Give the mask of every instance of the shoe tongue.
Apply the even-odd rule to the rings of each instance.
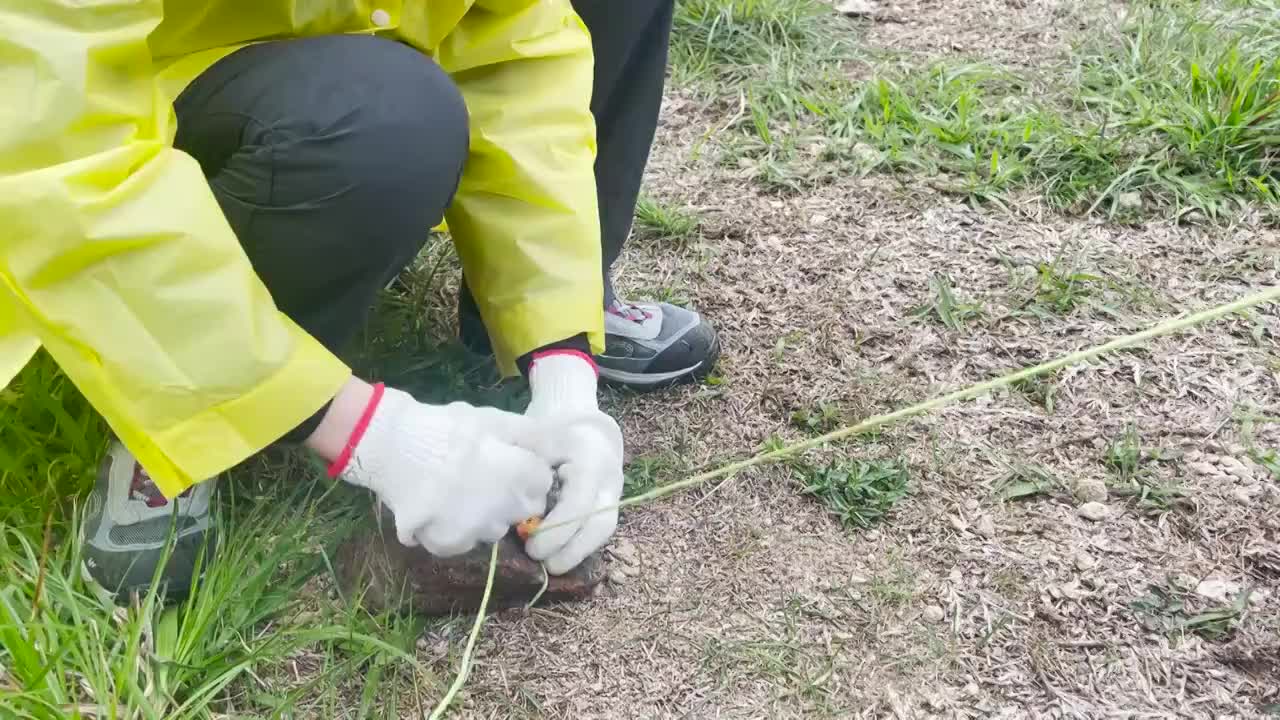
[[[606,332],[638,340],[652,340],[658,337],[661,331],[663,322],[662,309],[656,305],[636,305],[615,300],[606,310]]]

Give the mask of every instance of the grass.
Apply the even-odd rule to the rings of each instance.
[[[1012,190],[1031,190],[1060,208],[1125,220],[1150,215],[1228,217],[1251,203],[1277,204],[1280,194],[1280,25],[1276,0],[1218,6],[1191,2],[1136,4],[1117,28],[1080,38],[1068,64],[1051,65],[1031,73],[988,65],[945,62],[922,66],[873,56],[853,45],[850,29],[816,0],[698,0],[678,4],[672,57],[675,80],[742,104],[741,118],[724,146],[726,161],[750,171],[765,189],[791,193],[868,169],[930,177],[933,188],[981,202],[1002,203]],[[843,67],[857,59],[878,67],[877,76],[855,80]]]
[[[685,210],[667,206],[647,196],[641,196],[637,203],[635,221],[641,235],[676,249],[684,249],[693,241],[697,239],[700,228],[700,220],[693,214]]]
[[[910,315],[915,318],[935,320],[950,330],[962,332],[970,322],[983,316],[984,312],[981,306],[977,304],[958,300],[955,295],[949,278],[944,275],[936,275],[929,281],[933,296],[931,301],[911,311]]]
[[[0,577],[0,702],[5,717],[52,718],[72,715],[141,718],[206,718],[228,708],[263,714],[324,701],[326,688],[350,690],[352,673],[404,671],[423,682],[411,653],[416,635],[400,619],[368,617],[343,600],[303,599],[298,590],[311,579],[328,575],[328,551],[354,526],[359,501],[346,487],[300,480],[320,476],[294,457],[263,459],[237,479],[221,481],[217,520],[220,549],[187,601],[172,603],[153,592],[119,608],[102,603],[80,576],[79,502],[93,482],[97,462],[107,442],[107,429],[46,356],[41,355],[11,385],[0,408],[0,420],[7,429],[0,472]],[[303,655],[321,666],[302,683],[269,678],[261,671]]]
[[[1027,401],[1044,409],[1047,413],[1052,414],[1055,408],[1055,402],[1058,387],[1052,376],[1039,376],[1013,383],[1010,387],[1013,391],[1022,395]]]
[[[1274,449],[1251,452],[1251,458],[1271,474],[1273,480],[1280,482],[1280,452]]]
[[[1172,455],[1158,448],[1144,448],[1135,427],[1129,426],[1122,436],[1112,441],[1104,451],[1103,462],[1111,472],[1114,479],[1109,485],[1112,495],[1133,497],[1140,507],[1149,512],[1157,513],[1192,509],[1184,489],[1173,483],[1160,481],[1155,467],[1160,463],[1175,459]]]
[[[912,601],[916,595],[916,571],[902,557],[900,551],[892,551],[889,556],[889,572],[871,577],[866,586],[868,594],[881,604],[892,608],[901,607]]]
[[[688,463],[677,453],[670,452],[652,456],[637,457],[630,461],[624,470],[624,481],[623,494],[624,498],[642,494],[668,482],[682,479],[689,471]]]
[[[1063,485],[1062,481],[1048,470],[1040,466],[1031,464],[1018,464],[1011,467],[998,484],[997,495],[1004,502],[1033,498],[1053,493]]]
[[[701,643],[701,662],[706,670],[726,688],[745,681],[768,677],[775,690],[774,701],[791,710],[817,717],[834,717],[837,711],[829,705],[833,690],[828,682],[840,657],[840,648],[814,641],[813,631],[804,626],[806,611],[803,600],[793,599],[786,603],[779,616],[754,618],[751,626],[726,628],[730,631]]]
[[[839,48],[848,45],[848,39],[831,22],[830,9],[810,0],[683,0],[676,5],[670,49],[671,62],[677,82],[738,81],[754,77],[763,70],[797,67],[805,63],[817,61],[833,61],[839,58]]]
[[[811,408],[802,408],[793,412],[790,419],[792,425],[812,435],[820,435],[837,429],[847,423],[847,418],[842,408],[837,404],[827,401],[823,401]]]
[[[1189,634],[1194,634],[1211,641],[1220,642],[1230,639],[1246,610],[1250,591],[1246,589],[1228,605],[1197,609],[1195,597],[1172,582],[1161,584],[1151,584],[1146,594],[1131,603],[1130,607],[1141,624],[1150,631],[1162,633],[1173,639]]]
[[[910,477],[906,465],[898,460],[860,460],[839,460],[819,466],[801,464],[796,466],[804,485],[803,493],[815,497],[847,528],[870,528],[887,517],[896,503],[908,494]]]
[[[1087,273],[1061,269],[1056,262],[1039,263],[1036,268],[1032,299],[1023,307],[1034,314],[1065,315],[1087,302],[1098,290],[1104,280],[1099,276]]]

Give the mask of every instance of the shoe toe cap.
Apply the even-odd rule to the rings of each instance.
[[[718,357],[719,343],[718,336],[712,325],[699,316],[696,320],[654,358],[649,371],[658,373],[673,372],[696,367],[694,375],[704,375],[709,372]],[[688,315],[690,311],[684,310],[683,314]]]

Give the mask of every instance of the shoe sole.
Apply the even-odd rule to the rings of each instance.
[[[700,381],[706,378],[711,372],[719,358],[720,347],[718,338],[706,359],[693,366],[679,370],[662,373],[636,373],[612,369],[602,365],[598,366],[601,379],[608,384],[623,387],[637,391],[645,392],[669,388],[680,384]]]

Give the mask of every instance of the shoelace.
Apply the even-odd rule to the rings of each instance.
[[[618,301],[609,306],[608,311],[614,315],[638,324],[645,322],[653,317],[651,313],[637,306]]]
[[[145,502],[148,508],[157,508],[166,506],[168,502],[147,472],[143,469],[141,465],[135,462],[130,487],[129,499]],[[187,497],[193,489],[189,488],[178,497]]]

